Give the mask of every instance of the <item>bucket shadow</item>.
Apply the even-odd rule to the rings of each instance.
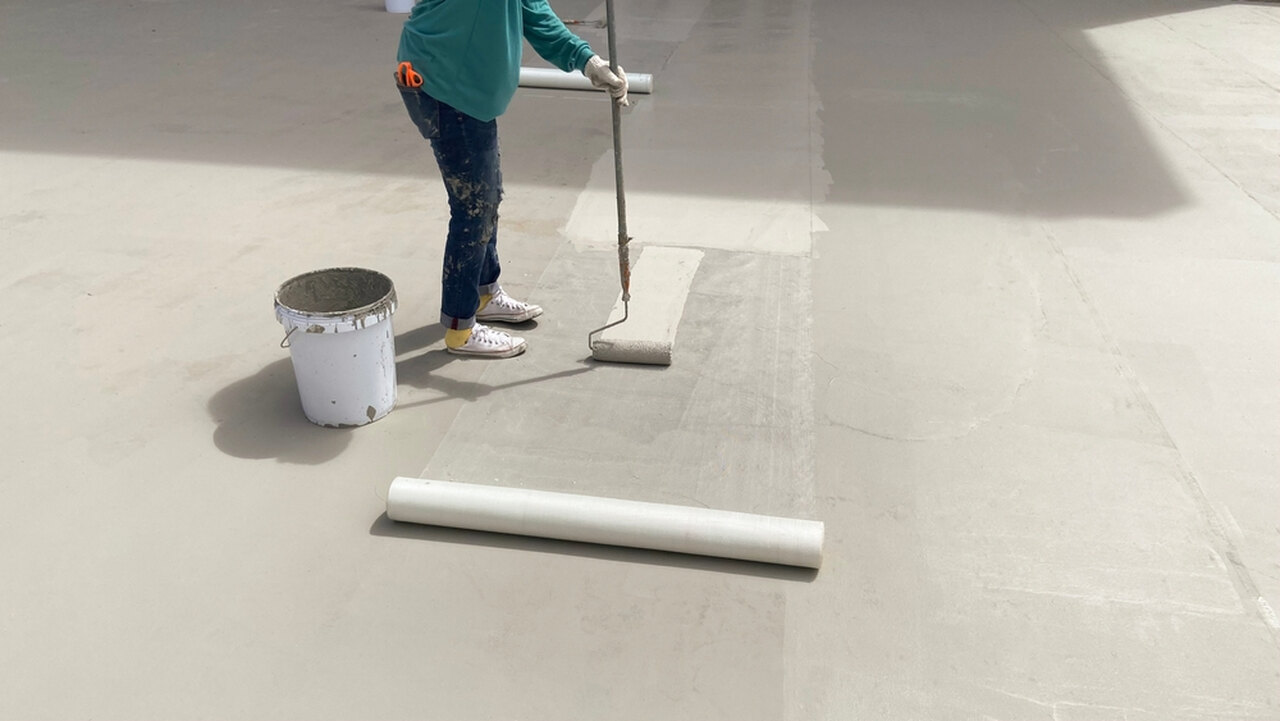
[[[313,465],[324,463],[338,456],[350,443],[352,429],[335,429],[318,427],[307,420],[303,413],[290,358],[285,358],[270,364],[257,373],[227,386],[210,398],[206,408],[217,425],[213,438],[214,444],[223,452],[234,457],[250,459],[276,459],[280,462]]]
[[[318,465],[338,457],[350,443],[355,428],[340,429],[319,427],[307,420],[302,410],[291,359],[287,357],[268,365],[253,375],[235,382],[214,394],[207,403],[207,411],[216,424],[213,439],[215,446],[228,455],[248,459],[274,459],[284,463]],[[457,358],[440,349],[396,362],[401,383],[440,390],[447,397],[398,405],[402,408],[433,403],[456,397],[474,400],[507,386],[490,386],[435,377],[430,374]],[[397,353],[410,353],[440,342],[444,336],[443,326],[431,324],[397,335],[395,341]],[[513,386],[580,372],[572,371],[507,385]]]
[[[818,570],[755,562],[626,547],[612,546],[453,528],[394,522],[384,513],[375,520],[370,529],[370,535],[449,544],[468,545],[544,554],[556,554],[624,563],[653,565],[809,583],[816,579]]]

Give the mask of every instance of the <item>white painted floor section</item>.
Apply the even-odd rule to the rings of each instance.
[[[585,334],[607,318],[618,293],[608,101],[593,94],[523,88],[501,122],[505,187],[500,236],[506,289],[547,309],[525,328],[527,355],[491,363],[444,353],[437,284],[448,209],[429,151],[409,123],[390,78],[400,21],[376,0],[0,1],[0,327],[0,719],[751,719],[1270,720],[1280,714],[1280,115],[1280,4],[1215,0],[777,0],[619,1],[620,61],[655,75],[656,88],[623,118],[630,224],[643,270],[651,253],[700,253],[681,305],[675,364],[667,368],[591,363]],[[394,477],[417,476],[823,520],[828,535],[821,572],[390,523],[382,513]],[[304,420],[271,294],[293,274],[338,264],[378,268],[396,281],[399,406],[375,425],[340,432]],[[555,0],[564,18],[602,18],[597,0]],[[574,26],[599,50],[605,32],[588,24]]]
[[[630,301],[625,303],[620,292],[605,325],[619,324],[604,330],[597,336],[598,340],[611,343],[637,341],[674,345],[689,292],[704,254],[697,249],[652,247],[631,256]]]

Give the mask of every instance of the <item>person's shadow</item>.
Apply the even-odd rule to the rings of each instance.
[[[410,408],[438,403],[450,399],[461,399],[472,402],[495,392],[520,386],[571,377],[590,371],[592,366],[590,359],[584,358],[580,367],[506,383],[495,385],[447,377],[436,372],[447,364],[455,362],[467,362],[488,363],[493,361],[481,359],[465,359],[439,348],[416,356],[402,359],[397,362],[397,376],[399,385],[436,391],[438,395],[422,400],[397,403],[396,409]],[[416,347],[421,348],[443,338],[443,332],[439,326],[428,326],[413,333],[435,332],[431,341],[424,343],[419,342]],[[522,331],[532,330],[538,326],[535,320],[520,325]],[[397,339],[397,350],[399,354],[401,340]],[[418,334],[413,340],[421,340],[423,336]],[[411,351],[417,348],[405,349]]]

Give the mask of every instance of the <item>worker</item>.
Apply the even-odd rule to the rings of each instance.
[[[506,109],[518,85],[523,37],[540,56],[565,71],[581,70],[594,86],[607,91],[616,103],[627,106],[627,77],[620,67],[615,75],[608,62],[595,54],[587,43],[567,29],[545,0],[418,0],[403,26],[398,53],[397,83],[409,114],[422,136],[430,142],[448,195],[450,219],[443,260],[441,317],[447,351],[464,356],[508,358],[526,351],[526,340],[485,324],[489,323],[522,324],[542,314],[541,307],[509,297],[499,283],[500,265],[497,247],[498,204],[503,196],[496,120]]]

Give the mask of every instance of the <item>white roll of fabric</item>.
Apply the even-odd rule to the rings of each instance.
[[[599,92],[580,71],[564,72],[555,68],[520,67],[519,86],[577,90],[590,90]],[[633,73],[627,72],[628,93],[641,94],[652,94],[653,82],[653,75],[645,73]]]
[[[392,482],[387,497],[387,516],[394,521],[719,557],[818,569],[821,565],[825,526],[821,522],[710,509],[524,489],[399,477]]]

